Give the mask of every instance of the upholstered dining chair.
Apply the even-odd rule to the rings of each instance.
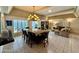
[[[47,43],[48,45],[48,36],[49,32],[45,32],[41,33],[41,35],[39,37],[40,42],[44,44],[44,48],[46,45]]]
[[[25,42],[26,36],[26,31],[22,29],[22,36]]]
[[[32,46],[36,41],[36,37],[35,33],[28,31],[28,35],[29,41],[28,39],[28,44],[30,44],[31,48]]]
[[[25,34],[25,39],[26,43],[28,43],[29,39],[28,31],[25,31],[25,32],[24,36]]]

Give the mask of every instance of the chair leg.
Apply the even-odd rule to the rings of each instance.
[[[28,42],[31,48],[32,48],[32,43],[30,39],[29,42]]]
[[[48,43],[48,38],[47,38],[46,42],[48,45],[49,41]]]
[[[25,42],[26,42],[27,44],[28,40],[26,36]]]
[[[32,47],[32,43],[30,43],[31,49]]]
[[[44,42],[43,40],[44,48],[46,45],[45,40]]]
[[[29,44],[29,39],[30,38],[26,37],[26,43]]]
[[[24,42],[25,40],[25,34],[24,36]]]
[[[48,39],[48,37],[46,41],[45,39],[44,46],[44,47],[48,45],[49,44]]]

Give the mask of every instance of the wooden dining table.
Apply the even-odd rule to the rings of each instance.
[[[44,32],[48,32],[50,30],[43,30],[39,29],[35,29],[31,31],[29,31],[35,33],[35,35],[39,35],[39,34]]]

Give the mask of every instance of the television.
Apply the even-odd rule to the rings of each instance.
[[[7,27],[8,26],[12,26],[12,21],[10,20],[6,20]]]

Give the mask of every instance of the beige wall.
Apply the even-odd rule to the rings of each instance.
[[[79,18],[75,18],[74,21],[71,22],[71,24],[72,32],[76,34],[79,34]]]

